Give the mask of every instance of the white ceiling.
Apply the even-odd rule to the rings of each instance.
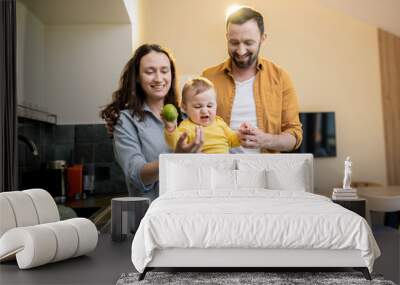
[[[369,24],[380,28],[400,37],[400,0],[318,0],[324,5],[328,7],[333,8]]]
[[[131,24],[123,0],[19,0],[45,24],[51,25],[78,24]]]

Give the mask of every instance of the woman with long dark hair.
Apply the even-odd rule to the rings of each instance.
[[[151,44],[144,44],[137,49],[134,55],[125,66],[121,76],[118,90],[113,93],[112,102],[103,109],[100,114],[102,118],[106,120],[109,125],[113,125],[114,151],[116,159],[124,172],[130,196],[146,196],[152,199],[158,197],[158,157],[160,153],[166,153],[170,152],[163,135],[164,126],[161,116],[161,111],[164,105],[170,103],[178,106],[177,84],[175,63],[170,53],[159,45]],[[186,134],[182,135],[178,142],[175,152],[195,152],[199,150],[202,144],[202,131],[198,128],[196,139],[190,144],[185,144]],[[179,117],[182,116],[178,109]]]

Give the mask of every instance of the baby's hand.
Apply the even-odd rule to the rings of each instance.
[[[163,121],[165,128],[167,131],[167,132],[171,133],[172,132],[176,129],[177,125],[177,120],[171,121],[169,121],[165,120],[165,119],[161,113],[161,117]]]
[[[251,124],[248,122],[243,122],[245,123],[241,123],[238,130],[239,130],[240,133],[245,134],[251,132],[253,128]]]

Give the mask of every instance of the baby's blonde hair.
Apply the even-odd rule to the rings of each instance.
[[[192,92],[192,96],[197,95],[206,91],[212,88],[214,88],[214,84],[209,80],[203,77],[199,76],[186,82],[183,88],[182,93],[182,104],[185,104],[186,99],[187,101],[188,92]]]

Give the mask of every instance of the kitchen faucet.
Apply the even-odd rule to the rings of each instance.
[[[38,151],[36,146],[34,142],[30,139],[23,135],[18,135],[18,141],[21,141],[25,143],[30,149],[34,156],[38,156]]]

